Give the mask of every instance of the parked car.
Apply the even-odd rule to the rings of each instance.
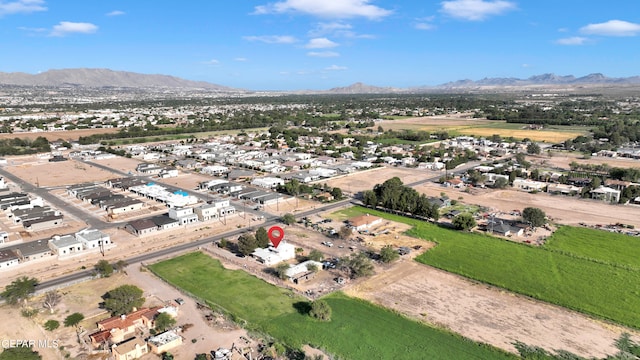
[[[175,301],[178,305],[183,305],[185,303],[184,299],[180,298],[176,298]]]

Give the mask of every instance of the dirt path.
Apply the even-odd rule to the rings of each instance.
[[[398,311],[413,318],[443,327],[476,341],[487,343],[506,350],[516,352],[512,344],[515,340],[549,349],[563,349],[587,357],[603,357],[607,354],[615,353],[613,342],[622,332],[630,330],[603,322],[566,309],[536,301],[485,285],[472,282],[461,277],[408,260],[401,260],[393,269],[379,274],[344,291],[349,295],[359,297]]]

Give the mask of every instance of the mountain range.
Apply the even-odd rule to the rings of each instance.
[[[187,80],[168,75],[144,74],[106,69],[97,69],[79,68],[71,69],[50,70],[36,74],[30,74],[18,72],[8,73],[0,72],[0,85],[39,86],[67,86],[135,88],[165,88],[200,89],[219,92],[231,92],[246,91],[207,82]],[[541,85],[613,85],[640,84],[640,76],[617,78],[611,78],[599,73],[590,74],[582,77],[576,77],[572,75],[563,76],[548,73],[530,77],[526,79],[514,78],[486,78],[479,80],[460,80],[435,86],[427,86],[408,88],[379,87],[365,84],[359,82],[345,87],[338,87],[322,91],[298,91],[308,93],[353,94],[388,93],[404,93],[411,92],[492,87],[519,87]]]

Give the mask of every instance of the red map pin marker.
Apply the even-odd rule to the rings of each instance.
[[[272,244],[277,248],[279,244],[284,237],[284,231],[281,227],[277,226],[272,226],[268,231],[268,236]]]

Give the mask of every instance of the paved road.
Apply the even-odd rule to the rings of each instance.
[[[132,264],[149,261],[158,258],[165,257],[174,253],[180,252],[196,248],[220,239],[224,237],[233,237],[251,230],[247,228],[242,228],[219,234],[188,243],[181,244],[176,246],[129,258],[123,259],[127,264]],[[91,278],[93,270],[88,269],[43,282],[36,287],[36,291],[41,292],[51,289],[59,288],[71,283]],[[351,198],[341,201],[318,207],[314,209],[296,214],[296,218],[300,218],[313,215],[317,213],[327,211],[347,205],[351,203]],[[260,226],[265,227],[269,227],[279,222],[280,216],[268,215]]]

